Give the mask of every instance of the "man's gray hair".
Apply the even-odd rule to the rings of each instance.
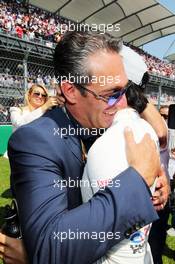
[[[88,68],[88,64],[87,64],[89,56],[94,54],[102,50],[109,52],[119,53],[122,46],[122,42],[111,36],[107,34],[102,34],[96,33],[89,31],[75,31],[71,32],[66,32],[62,39],[58,44],[55,50],[54,60],[55,75],[59,84],[65,79],[70,80],[70,76],[72,78],[72,82],[78,83],[87,84],[91,81],[91,72]]]

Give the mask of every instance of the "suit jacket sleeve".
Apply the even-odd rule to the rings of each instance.
[[[152,204],[147,187],[138,173],[132,168],[127,169],[117,177],[117,182],[120,178],[120,188],[116,188],[115,185],[107,187],[103,190],[96,193],[94,197],[88,202],[72,210],[68,210],[67,189],[61,187],[64,172],[61,165],[62,160],[56,162],[51,154],[54,147],[43,135],[42,131],[39,131],[30,126],[25,126],[18,129],[12,136],[9,142],[9,155],[16,196],[19,208],[19,212],[24,242],[28,253],[30,264],[56,263],[73,264],[81,263],[85,264],[92,263],[105,254],[108,249],[125,238],[127,232],[135,232],[136,225],[140,227],[152,222],[157,219],[157,215]]]

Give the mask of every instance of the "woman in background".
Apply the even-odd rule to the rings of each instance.
[[[25,96],[25,101],[24,106],[20,107],[11,107],[10,110],[10,115],[13,128],[13,132],[14,131],[19,127],[22,125],[29,123],[43,115],[46,111],[53,107],[58,105],[58,101],[56,97],[49,97],[47,89],[42,85],[37,84],[33,84],[26,93]]]

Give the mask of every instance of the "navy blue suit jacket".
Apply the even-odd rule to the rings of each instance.
[[[67,135],[61,136],[61,130],[65,135],[66,129],[71,128],[71,123],[65,114],[62,109],[56,108],[48,112],[40,118],[27,125],[20,127],[12,136],[9,141],[9,157],[11,166],[13,186],[19,207],[19,212],[24,242],[29,256],[30,264],[41,264],[45,263],[54,264],[85,264],[92,263],[103,255],[111,247],[130,234],[135,231],[138,226],[141,227],[157,219],[157,215],[150,199],[150,194],[146,185],[141,177],[133,168],[129,168],[118,176],[120,183],[120,188],[113,186],[100,191],[86,204],[82,204],[81,197],[80,188],[75,186],[75,182],[79,182],[82,176],[84,164],[82,158],[81,145],[78,137]],[[108,233],[120,234],[111,239],[100,239],[104,231],[106,237]],[[84,232],[84,238],[80,237],[80,232]],[[69,180],[69,187],[66,186]]]

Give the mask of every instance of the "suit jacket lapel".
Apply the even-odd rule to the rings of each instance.
[[[50,117],[55,120],[56,124],[57,122],[58,127],[61,131],[62,127],[66,133],[63,134],[66,134],[62,136],[62,138],[67,146],[72,152],[77,159],[82,163],[82,153],[80,140],[76,134],[76,130],[69,119],[61,108],[57,108],[52,111],[50,111]],[[75,131],[75,133],[72,132]]]

